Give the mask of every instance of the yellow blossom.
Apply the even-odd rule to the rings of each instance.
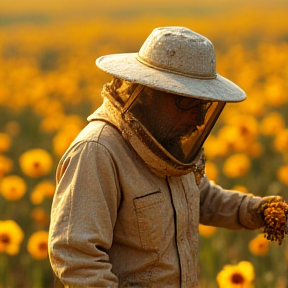
[[[210,226],[199,224],[199,234],[204,237],[208,237],[207,238],[212,236],[215,232],[216,231],[216,227]]]
[[[250,161],[249,157],[245,154],[243,153],[238,153],[240,154],[235,154],[229,157],[225,162],[223,167],[223,171],[226,176],[230,178],[236,178],[244,175],[249,171],[250,167]]]
[[[264,101],[262,93],[261,94],[258,90],[256,91],[252,91],[254,90],[248,92],[250,92],[250,93],[248,98],[244,101],[238,104],[240,109],[245,113],[246,113],[249,115],[253,115],[257,117],[263,115],[264,111],[265,101]],[[231,104],[234,105],[236,104]]]
[[[22,230],[18,224],[12,220],[7,220],[5,221],[0,221],[0,253],[6,253],[11,255],[15,255],[18,254],[19,250],[19,246],[23,240],[24,236],[24,234]]]
[[[45,117],[41,122],[40,125],[41,131],[47,132],[48,133],[52,133],[58,130],[61,125],[62,122],[65,117],[62,113],[55,113]]]
[[[41,149],[31,149],[22,154],[19,159],[20,166],[24,174],[31,177],[40,177],[48,174],[51,170],[53,163],[51,155],[45,150]]]
[[[249,193],[246,187],[241,185],[237,185],[233,187],[232,190],[240,191],[240,192],[248,194]]]
[[[30,198],[32,203],[36,205],[39,204],[43,201],[44,197],[53,197],[55,190],[55,186],[53,182],[48,180],[43,180],[35,186],[35,187],[31,193]]]
[[[279,168],[278,169],[276,173],[277,174],[277,178],[282,182],[287,185],[288,185],[288,164],[286,165],[285,165]]]
[[[80,129],[78,130],[70,130],[59,131],[55,136],[53,139],[53,149],[56,154],[60,156],[63,155],[66,150],[70,145],[80,131]]]
[[[25,181],[20,177],[16,175],[11,175],[3,178],[0,182],[0,190],[1,194],[4,198],[8,200],[13,201],[20,199],[25,193],[27,188]]]
[[[205,168],[206,172],[205,170],[207,176],[210,180],[214,180],[214,182],[217,178],[218,172],[218,170],[215,164],[210,161],[206,161]]]
[[[245,151],[248,155],[254,158],[256,158],[262,155],[264,149],[263,148],[262,144],[258,142],[252,142],[248,144],[245,150]]]
[[[219,288],[254,288],[253,283],[255,275],[254,268],[252,264],[250,262],[246,261],[242,261],[235,265],[225,265],[222,270],[218,273],[217,277],[217,281]]]
[[[214,135],[209,135],[209,136],[205,142],[205,146],[204,144],[205,150],[205,156],[206,154],[207,158],[212,159],[218,156],[224,156],[227,154],[228,150],[228,146],[227,142],[220,138],[220,139],[215,137]]]
[[[12,170],[13,166],[13,161],[10,159],[4,156],[0,155],[0,178],[4,176],[6,174]]]
[[[38,224],[42,226],[43,225],[45,225],[49,223],[49,217],[42,208],[39,207],[34,209],[31,212],[31,218]]]
[[[288,147],[288,129],[284,129],[280,131],[279,132],[276,136],[274,140],[274,147],[277,151],[282,152],[283,152],[287,151]]]
[[[53,139],[53,149],[56,154],[60,156],[64,155],[63,154],[70,145],[71,143],[82,129],[85,125],[85,121],[80,117],[75,115],[69,115],[64,119],[60,129]]]
[[[33,258],[38,260],[45,259],[47,258],[48,252],[48,232],[43,230],[44,231],[38,231],[32,234],[28,240],[27,247],[27,249],[30,254]]]
[[[255,117],[248,115],[238,115],[236,114],[235,116],[230,118],[229,120],[229,124],[236,128],[238,132],[239,137],[243,138],[241,139],[246,139],[246,141],[253,140],[258,136],[259,130],[258,123]]]
[[[244,150],[246,146],[245,144],[240,137],[239,132],[239,131],[236,126],[228,125],[224,125],[219,131],[218,135],[219,139],[226,143],[227,147],[228,147],[228,151],[242,151]]]
[[[270,77],[266,82],[264,88],[264,95],[265,99],[269,105],[276,107],[279,107],[284,104],[287,103],[287,95],[283,81],[283,80],[278,77]]]
[[[12,143],[10,136],[8,134],[4,133],[0,133],[0,153],[2,152],[6,152],[10,147],[11,145],[11,141]]]
[[[277,112],[273,112],[269,114],[262,120],[261,125],[261,132],[265,135],[277,135],[280,131],[284,129],[286,125],[284,118],[278,113]]]
[[[260,150],[258,149],[261,147],[254,144],[256,141],[259,133],[259,129],[258,124],[255,118],[251,116],[247,115],[237,115],[232,116],[226,121],[228,125],[223,126],[219,131],[218,135],[219,139],[227,143],[229,151],[245,152],[249,152],[253,155],[259,155]]]
[[[259,234],[249,242],[249,249],[252,254],[259,256],[266,256],[269,249],[269,242],[264,236],[264,234]]]

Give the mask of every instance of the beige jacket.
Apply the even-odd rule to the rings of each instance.
[[[204,224],[233,229],[248,228],[251,223],[251,215],[247,214],[247,204],[255,199],[249,195],[224,190],[220,187],[212,185],[205,177],[197,187],[193,172],[183,176],[161,178],[152,173],[141,159],[127,143],[116,128],[103,121],[91,121],[79,135],[60,162],[57,171],[57,189],[52,206],[49,242],[49,256],[54,271],[67,287],[121,287],[198,288],[197,271],[198,228],[199,221]]]

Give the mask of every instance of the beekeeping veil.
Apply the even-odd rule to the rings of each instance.
[[[110,108],[98,113],[103,118],[108,117],[113,124],[121,131],[123,136],[131,145],[152,171],[161,176],[174,176],[186,174],[196,169],[201,157],[201,148],[222,110],[226,102],[239,102],[246,98],[245,93],[237,85],[216,73],[216,62],[214,48],[210,40],[184,27],[161,27],[153,30],[142,46],[138,53],[129,53],[106,55],[97,59],[96,63],[99,68],[112,75],[120,82],[118,89],[119,91],[128,85],[131,93],[126,97],[119,93],[117,97],[109,97],[109,92],[104,99],[104,104]],[[169,107],[173,107],[173,111],[169,112]],[[162,115],[165,111],[166,115]]]

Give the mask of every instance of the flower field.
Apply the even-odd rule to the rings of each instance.
[[[60,157],[77,134],[85,125],[86,119],[102,102],[100,91],[110,77],[95,67],[95,58],[105,54],[138,51],[145,39],[156,26],[185,26],[206,36],[214,43],[217,55],[217,68],[219,73],[237,83],[247,94],[247,101],[235,104],[228,104],[205,144],[207,161],[206,172],[209,178],[224,187],[262,196],[281,195],[288,201],[288,20],[288,2],[280,0],[270,1],[226,0],[185,1],[159,0],[156,4],[150,0],[136,2],[127,0],[122,3],[117,1],[73,0],[42,0],[40,6],[36,0],[1,0],[0,5],[0,217],[0,288],[42,288],[63,287],[54,279],[47,256],[47,243],[50,207],[55,188],[55,170]],[[200,225],[199,276],[202,288],[283,288],[288,286],[288,243],[285,239],[281,246],[266,239],[260,231],[232,231]]]

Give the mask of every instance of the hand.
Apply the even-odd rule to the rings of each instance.
[[[263,216],[263,215],[265,208],[266,204],[274,202],[282,202],[284,201],[283,197],[279,196],[267,196],[262,198],[261,199],[261,200],[254,204],[253,208],[252,209]],[[259,197],[254,197],[257,198],[261,198]]]
[[[240,220],[243,226],[249,229],[257,229],[265,226],[264,215],[265,208],[269,202],[270,203],[271,203],[283,201],[283,198],[279,196],[269,196],[261,198],[262,197],[260,197],[253,196],[246,199],[249,199],[248,205],[246,207],[247,210],[243,213],[241,213],[241,215]]]
[[[265,197],[265,199],[261,200],[258,206],[257,213],[260,213],[264,221],[264,230],[265,236],[268,240],[273,241],[277,241],[280,246],[284,238],[285,238],[285,234],[288,234],[287,227],[288,210],[288,206],[285,202],[283,198],[278,196],[271,197]]]

